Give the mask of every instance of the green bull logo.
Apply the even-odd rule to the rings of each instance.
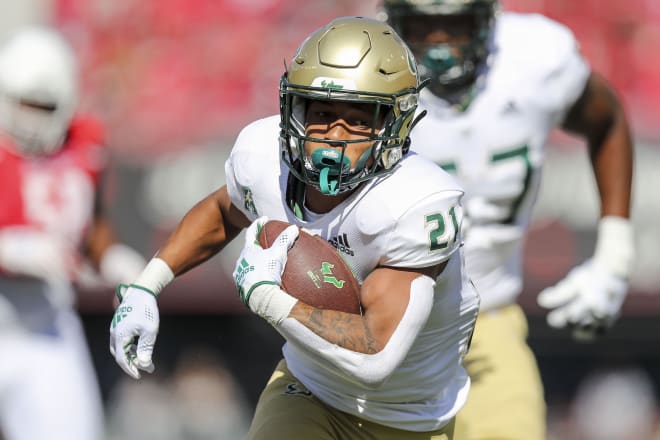
[[[340,280],[336,278],[332,272],[334,265],[330,263],[326,262],[322,262],[322,265],[319,271],[318,271],[321,276],[317,275],[314,271],[308,271],[307,274],[310,278],[316,288],[320,288],[322,283],[329,283],[338,289],[344,288],[345,280]]]

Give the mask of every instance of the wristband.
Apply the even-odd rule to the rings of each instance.
[[[594,255],[593,259],[596,264],[610,270],[615,275],[625,279],[629,277],[632,271],[634,256],[634,240],[632,223],[627,218],[611,216],[607,216],[600,219],[598,226],[598,232]]]
[[[278,326],[283,320],[289,316],[291,310],[298,301],[298,300],[279,288],[277,285],[270,283],[263,283],[254,288],[248,300],[248,306],[252,311],[265,319],[273,326]]]
[[[149,262],[140,275],[133,284],[140,286],[152,292],[157,297],[162,290],[162,289],[172,281],[175,276],[173,272],[166,262],[158,257],[154,257]]]

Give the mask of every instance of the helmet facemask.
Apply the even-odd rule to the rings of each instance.
[[[435,94],[454,103],[461,102],[472,89],[487,60],[497,4],[495,0],[432,0],[412,2],[408,0],[385,0],[385,6],[389,22],[409,44],[419,63],[420,75],[431,79],[430,89]],[[449,35],[446,42],[425,42],[424,37],[435,32],[442,32]]]
[[[66,137],[70,116],[67,112],[57,108],[55,103],[45,103],[27,102],[23,99],[5,94],[0,97],[0,110],[1,126],[11,137],[21,153],[27,155],[47,155],[52,154],[60,148]]]
[[[400,137],[403,127],[411,125],[417,102],[417,95],[410,90],[399,95],[371,94],[356,91],[340,90],[318,87],[305,87],[289,85],[285,74],[281,79],[280,95],[282,122],[281,127],[282,159],[297,179],[318,189],[322,194],[335,195],[354,189],[360,183],[391,171],[407,151],[409,139]],[[311,100],[334,101],[373,105],[373,118],[368,136],[350,140],[331,140],[306,134],[306,111]],[[372,143],[353,166],[346,153],[352,144],[362,144],[366,142]],[[306,142],[322,143],[329,146],[315,149],[311,154],[306,154]]]

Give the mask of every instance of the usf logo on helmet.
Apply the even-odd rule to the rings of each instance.
[[[420,86],[414,56],[407,46],[389,25],[378,20],[360,17],[344,17],[335,20],[314,32],[298,49],[280,82],[281,147],[282,159],[297,179],[318,189],[325,194],[335,195],[351,189],[361,182],[390,171],[406,152],[409,132],[416,122],[414,118]],[[375,110],[374,121],[384,121],[379,129],[372,128],[371,134],[358,142],[372,142],[371,147],[354,167],[343,153],[353,141],[332,141],[334,148],[307,157],[304,149],[305,141],[329,143],[329,141],[305,136],[305,109],[310,100],[339,101],[372,104]]]

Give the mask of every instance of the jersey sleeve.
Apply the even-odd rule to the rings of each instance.
[[[72,121],[69,130],[70,137],[76,142],[81,142],[87,144],[92,144],[101,145],[105,144],[105,131],[102,123],[97,119],[89,115],[82,114],[84,115],[76,115]]]
[[[253,191],[268,170],[263,168],[268,161],[259,160],[264,156],[264,152],[259,150],[257,146],[267,145],[264,138],[264,132],[270,132],[263,129],[265,122],[265,118],[254,122],[243,128],[239,134],[228,158],[225,163],[225,174],[228,193],[233,204],[249,219],[255,220],[258,216],[254,206]]]
[[[80,169],[85,171],[94,181],[98,186],[109,163],[109,152],[105,142],[105,133],[102,123],[97,119],[88,115],[77,115],[73,120],[70,127],[66,143],[59,154],[68,155],[77,165]]]
[[[235,164],[236,158],[233,151],[225,163],[225,173],[227,190],[231,200],[234,205],[241,210],[241,212],[250,218],[250,214],[245,207],[246,206],[245,199],[245,193],[238,181],[236,174]]]
[[[542,16],[534,16],[531,25],[535,25],[539,38],[537,50],[544,55],[545,60],[538,64],[544,68],[538,74],[535,86],[530,89],[535,91],[532,101],[549,113],[553,119],[554,125],[561,123],[568,111],[577,100],[584,90],[591,72],[590,66],[580,51],[579,44],[570,29],[559,23]]]
[[[463,217],[463,210],[460,202],[463,194],[461,191],[448,190],[432,194],[414,204],[396,221],[387,240],[387,246],[379,264],[386,266],[416,268],[432,266],[448,260],[453,253],[461,246],[462,240],[461,228]]]

